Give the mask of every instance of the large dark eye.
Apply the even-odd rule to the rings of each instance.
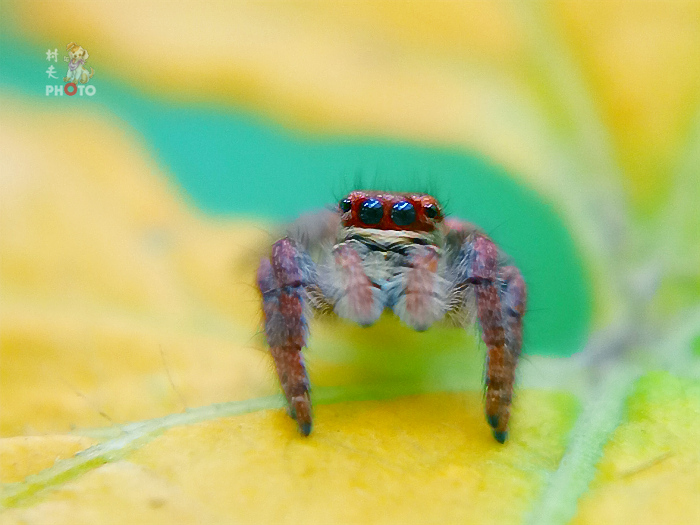
[[[424,206],[424,211],[426,216],[431,219],[436,218],[438,214],[438,208],[435,204],[431,203],[428,204]]]
[[[414,206],[410,202],[402,201],[393,205],[391,213],[391,217],[394,223],[398,226],[407,226],[413,223],[416,218],[416,212]]]
[[[364,201],[359,210],[359,217],[362,222],[369,225],[374,225],[380,223],[383,216],[383,208],[382,204],[379,200],[370,198]]]
[[[339,208],[342,212],[347,213],[345,212],[351,211],[350,210],[352,206],[351,200],[346,198],[347,199],[342,199],[339,203]]]

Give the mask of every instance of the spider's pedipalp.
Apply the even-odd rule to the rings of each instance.
[[[356,249],[348,243],[340,243],[333,251],[333,271],[337,296],[335,301],[334,310],[337,315],[343,318],[351,320],[363,326],[368,326],[372,324],[380,317],[385,305],[382,290],[373,283],[366,274],[362,258]]]
[[[394,313],[405,323],[418,331],[424,331],[445,316],[447,301],[446,282],[439,272],[440,266],[440,252],[436,246],[414,245],[407,256],[407,267],[400,272],[400,278],[391,283],[391,302]]]

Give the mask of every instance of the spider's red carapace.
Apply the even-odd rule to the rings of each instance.
[[[430,195],[414,193],[396,193],[373,191],[353,191],[344,199],[340,201],[339,206],[343,226],[351,226],[365,228],[374,228],[384,230],[402,230],[432,232],[443,219],[442,211],[436,199]]]

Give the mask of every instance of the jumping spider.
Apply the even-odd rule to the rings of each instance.
[[[262,259],[257,274],[257,283],[262,296],[266,336],[281,385],[289,405],[289,413],[297,422],[300,433],[306,437],[312,429],[311,399],[302,350],[306,344],[308,330],[307,315],[309,310],[330,312],[364,326],[372,325],[388,308],[409,326],[421,332],[442,319],[462,328],[474,317],[470,314],[475,309],[487,351],[485,381],[485,413],[495,439],[502,444],[506,439],[515,371],[522,344],[522,323],[526,302],[526,286],[517,267],[501,265],[497,247],[484,233],[469,223],[445,216],[437,200],[428,194],[354,191],[338,203],[337,208],[303,216],[289,226],[285,237],[274,243],[270,257]]]

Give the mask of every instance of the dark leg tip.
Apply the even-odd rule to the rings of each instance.
[[[299,430],[302,435],[306,437],[307,435],[308,437],[311,432],[312,428],[312,423],[310,422],[306,422],[304,423],[300,423],[299,426]]]
[[[493,434],[494,437],[499,443],[504,444],[506,440],[508,435],[508,431],[494,431]]]
[[[487,420],[489,424],[492,428],[497,428],[499,424],[499,420],[500,420],[499,416],[494,414],[495,415],[487,415]]]

